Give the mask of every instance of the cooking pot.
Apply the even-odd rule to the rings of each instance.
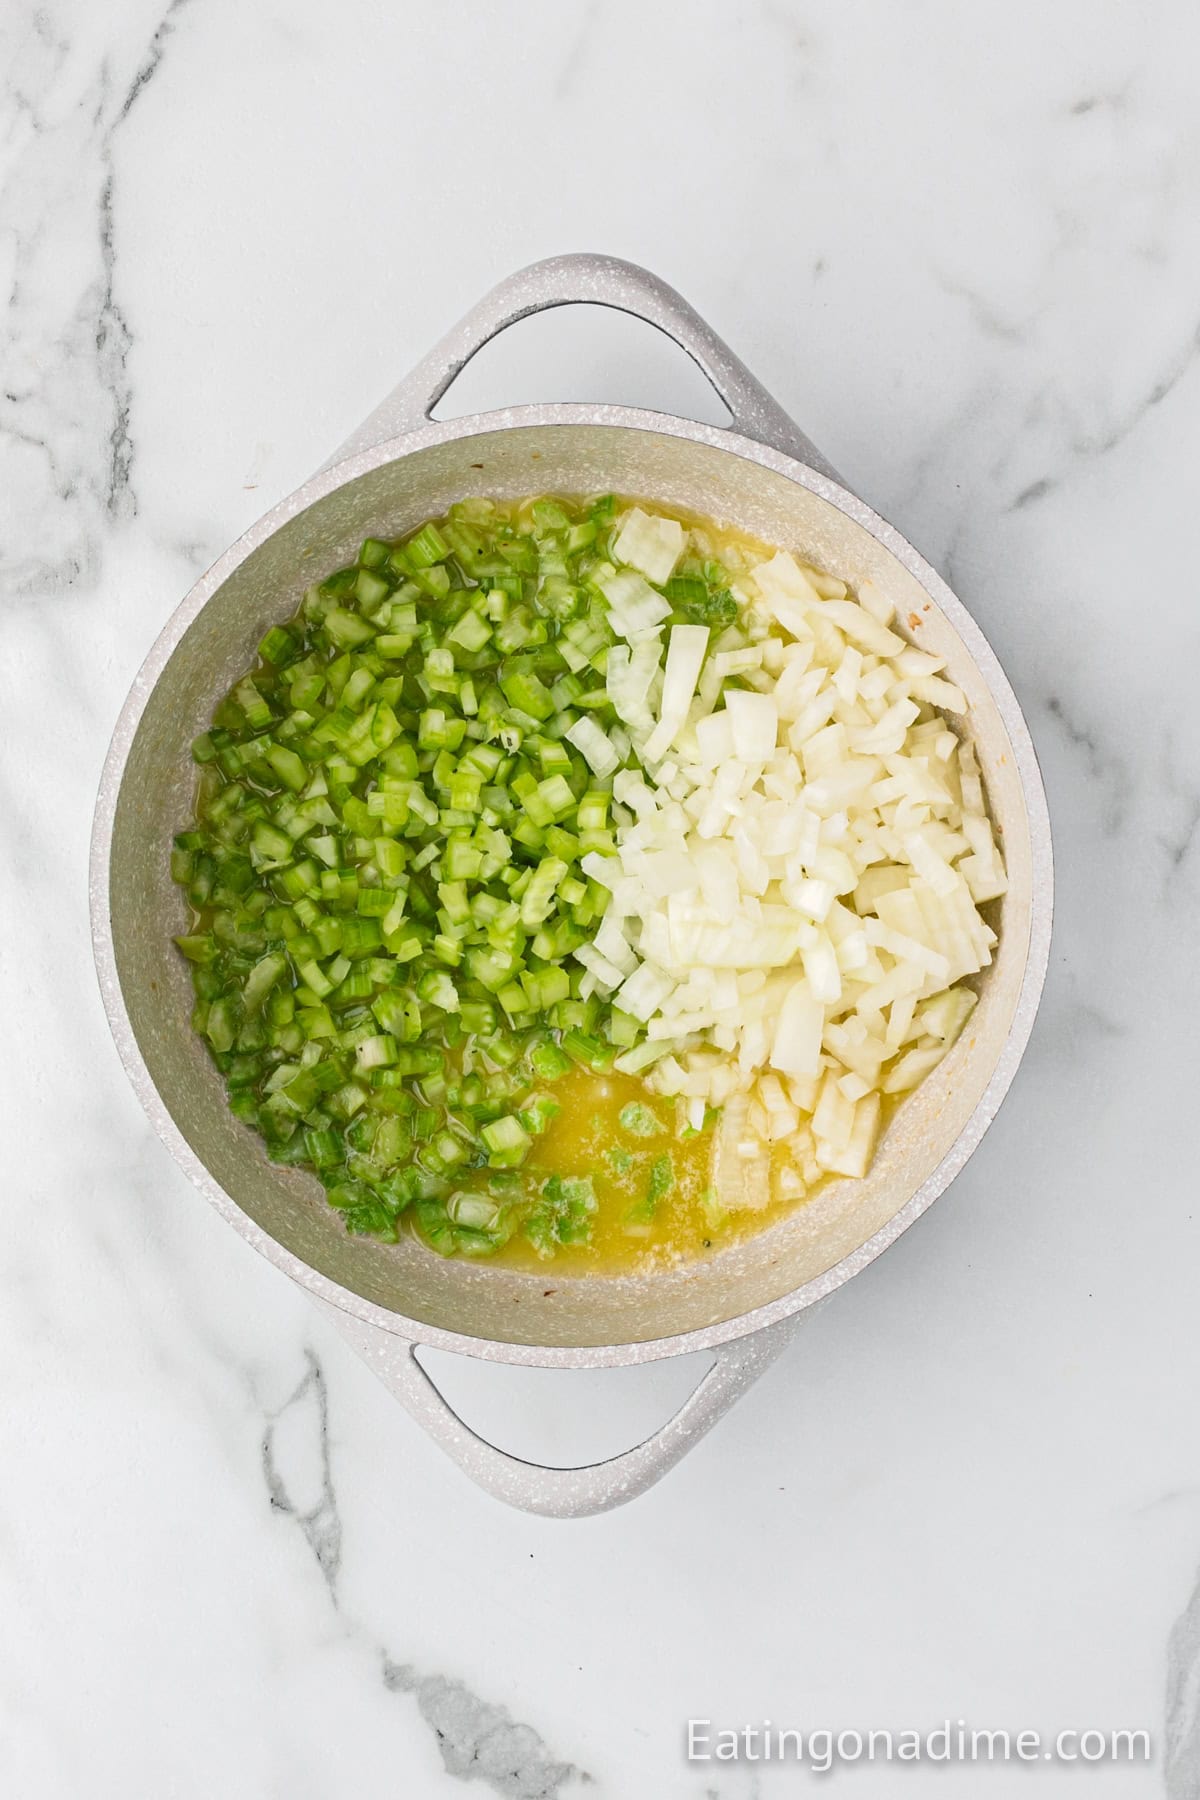
[[[1028,730],[1010,686],[977,625],[921,555],[853,493],[738,359],[673,289],[638,267],[608,257],[575,254],[537,263],[501,283],[416,367],[318,474],[267,513],[195,585],[150,651],[122,711],[104,769],[94,826],[90,892],[95,950],[106,1009],[121,1057],[153,1125],[185,1171],[237,1231],[309,1293],[411,1412],[478,1483],[515,1507],[562,1517],[602,1511],[641,1493],[673,1465],[783,1347],[801,1313],[869,1264],[941,1194],[977,1146],[1009,1086],[1029,1036],[1046,970],[1052,906],[1052,857],[1044,794]],[[971,708],[959,725],[973,740],[1008,869],[1009,891],[996,907],[999,942],[968,1029],[946,1059],[897,1110],[865,1180],[833,1182],[768,1230],[700,1261],[635,1277],[547,1277],[434,1256],[412,1238],[393,1246],[348,1234],[311,1174],[272,1165],[257,1137],[228,1111],[221,1078],[190,1026],[191,983],[170,938],[184,927],[184,901],[168,874],[170,839],[192,811],[195,774],[188,749],[268,628],[293,612],[305,587],[353,557],[363,536],[397,537],[467,495],[587,494],[612,490],[723,520],[770,544],[789,546],[855,585],[871,578],[895,600],[902,630],[945,661]],[[430,411],[471,356],[511,322],[555,306],[583,302],[619,308],[660,328],[696,361],[730,411],[728,430],[649,410],[586,404],[530,405],[434,423]],[[540,1468],[486,1443],[453,1412],[415,1356],[421,1344],[518,1365],[605,1368],[709,1349],[716,1358],[680,1411],[645,1443],[606,1461],[575,1469]]]

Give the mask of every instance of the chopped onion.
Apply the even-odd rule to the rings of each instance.
[[[683,526],[676,520],[646,513],[643,509],[635,507],[625,516],[613,542],[612,553],[617,561],[638,570],[652,582],[662,584],[669,579],[683,550],[685,535]]]
[[[748,969],[783,967],[793,960],[798,950],[803,923],[785,907],[771,907],[772,918],[741,922],[732,928],[703,905],[673,897],[667,902],[671,950],[674,963],[681,968],[694,967]]]
[[[622,984],[617,995],[617,1003],[620,1009],[645,1023],[657,1012],[676,984],[671,976],[647,961],[642,963]]]
[[[907,1093],[947,1056],[976,1000],[962,983],[989,964],[996,935],[977,909],[1005,892],[1006,880],[972,746],[934,708],[963,712],[966,698],[944,675],[944,660],[907,643],[895,628],[895,602],[868,582],[853,596],[841,580],[804,567],[783,551],[736,578],[743,618],[712,639],[707,626],[675,625],[664,648],[661,629],[670,607],[652,585],[670,578],[687,534],[635,507],[622,520],[610,552],[621,567],[597,572],[620,641],[608,649],[605,682],[623,733],[618,746],[586,718],[566,734],[600,783],[612,781],[615,854],[584,854],[580,868],[613,895],[594,940],[576,953],[586,981],[647,1027],[645,1040],[615,1059],[702,1120],[705,1105],[724,1107],[713,1176],[720,1206],[764,1205],[770,1193],[802,1192],[827,1173],[858,1179],[868,1170],[880,1126],[882,1095]],[[621,766],[637,750],[643,772]]]
[[[825,1006],[814,995],[805,978],[793,983],[786,994],[777,1019],[770,1060],[772,1067],[788,1075],[803,1077],[816,1075],[820,1064],[821,1046],[825,1020]]]
[[[671,747],[686,720],[708,645],[709,631],[708,626],[676,625],[671,630],[665,667],[659,722],[643,747],[643,756],[651,762],[658,762]]]
[[[635,570],[624,569],[596,581],[609,604],[609,621],[614,631],[628,639],[641,632],[652,630],[670,615],[670,603]]]
[[[778,729],[778,713],[773,694],[761,694],[730,688],[726,694],[726,710],[730,716],[734,754],[740,760],[749,765],[764,763],[774,754]]]
[[[585,715],[580,717],[565,734],[567,741],[581,752],[594,774],[603,779],[618,768],[620,760],[607,736],[594,720]]]

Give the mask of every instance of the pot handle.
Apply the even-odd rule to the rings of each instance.
[[[786,454],[838,481],[837,473],[743,363],[676,290],[644,268],[616,257],[576,252],[532,263],[499,283],[447,333],[364,422],[327,465],[428,424],[432,410],[473,356],[499,333],[517,321],[561,305],[591,303],[626,312],[661,330],[693,359],[728,408],[733,430]]]
[[[616,1508],[652,1487],[701,1439],[790,1342],[799,1321],[792,1316],[734,1342],[716,1347],[715,1361],[677,1412],[648,1439],[612,1458],[580,1467],[554,1467],[528,1462],[500,1450],[470,1428],[451,1407],[418,1360],[415,1343],[357,1319],[327,1301],[309,1296],[414,1418],[478,1486],[510,1506],[526,1512],[556,1518],[586,1517]]]

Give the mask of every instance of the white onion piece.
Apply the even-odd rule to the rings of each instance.
[[[741,761],[749,765],[766,763],[775,750],[778,727],[778,713],[773,694],[760,694],[732,688],[726,692],[726,710],[730,716],[734,754]]]
[[[609,620],[616,634],[628,638],[635,632],[651,629],[669,616],[671,609],[670,603],[649,584],[642,574],[626,567],[606,577],[598,576],[597,583],[609,604]]]
[[[802,979],[795,982],[789,987],[778,1015],[770,1059],[772,1067],[788,1075],[801,1077],[814,1076],[819,1067],[826,1012],[825,1005],[815,997],[807,981]]]
[[[708,645],[709,631],[707,626],[677,625],[671,630],[665,667],[659,721],[643,748],[643,757],[652,762],[658,762],[672,746],[687,717]]]
[[[853,644],[885,657],[893,655],[905,648],[905,640],[867,612],[855,602],[847,600],[829,600],[822,603],[822,615],[836,625]]]
[[[620,761],[608,737],[596,722],[586,715],[580,717],[565,734],[567,741],[580,751],[593,773],[602,779],[611,774],[620,766]]]
[[[576,959],[593,977],[598,987],[605,993],[610,993],[621,985],[624,978],[623,971],[600,952],[594,943],[586,943],[573,952]]]
[[[668,901],[668,921],[673,964],[680,969],[701,966],[708,968],[759,969],[785,966],[793,960],[799,947],[802,922],[786,908],[773,907],[771,920],[743,921],[732,927],[704,905],[672,897]]]
[[[606,910],[602,921],[593,941],[596,949],[625,976],[631,974],[637,966],[638,959],[624,932],[621,919],[614,906],[610,905]]]
[[[660,630],[670,608],[649,583],[664,581],[678,562],[687,532],[636,507],[621,521],[611,552],[623,567],[597,571],[620,641],[609,649],[605,682],[620,720],[606,758],[582,720],[569,737],[601,782],[612,778],[615,855],[585,855],[581,868],[614,896],[582,963],[586,980],[646,1025],[647,1039],[616,1059],[702,1119],[704,1105],[724,1107],[715,1178],[723,1206],[762,1205],[771,1192],[804,1191],[825,1173],[857,1178],[867,1171],[879,1129],[882,1093],[906,1093],[948,1054],[976,999],[961,983],[989,965],[996,936],[977,908],[1004,894],[1006,879],[972,746],[934,708],[962,712],[966,697],[944,674],[944,660],[906,642],[895,627],[895,602],[869,583],[858,592],[782,552],[734,577],[743,617],[713,640],[702,626]],[[650,768],[640,773],[621,767],[633,748]]]
[[[647,960],[625,979],[617,993],[616,1005],[623,1011],[629,1013],[642,1022],[648,1022],[659,1009],[676,985],[674,978]]]
[[[643,509],[635,507],[624,517],[613,543],[612,554],[619,562],[636,568],[651,581],[661,585],[669,579],[683,550],[685,533],[682,525],[676,520],[648,514]]]

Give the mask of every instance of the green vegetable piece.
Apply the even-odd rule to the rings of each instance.
[[[453,1193],[446,1203],[447,1214],[456,1225],[465,1226],[478,1230],[493,1231],[500,1222],[501,1209],[495,1200],[485,1194],[465,1192]]]
[[[480,1136],[488,1152],[488,1159],[493,1167],[506,1168],[519,1166],[525,1159],[532,1144],[532,1139],[516,1116],[506,1115],[483,1126]]]
[[[281,781],[294,792],[299,792],[307,783],[309,772],[300,756],[285,746],[275,745],[267,752],[267,760]]]
[[[224,997],[214,1000],[208,1010],[205,1031],[213,1050],[219,1053],[227,1052],[232,1049],[237,1034],[237,1015],[232,998]]]
[[[290,633],[282,627],[273,627],[261,640],[258,647],[259,656],[266,662],[277,665],[286,661],[294,649],[294,641]]]
[[[663,588],[664,595],[676,611],[681,612],[689,622],[707,625],[714,631],[719,631],[734,623],[739,613],[737,601],[727,587],[712,587],[702,578],[683,576],[670,578]]]
[[[552,1041],[546,1041],[535,1046],[529,1053],[529,1062],[536,1075],[542,1080],[556,1080],[568,1071],[571,1066],[571,1060],[557,1044]]]
[[[626,1104],[619,1113],[619,1123],[622,1129],[636,1137],[649,1138],[663,1134],[666,1130],[665,1124],[651,1109],[639,1102],[634,1101]]]
[[[532,1136],[537,1136],[544,1132],[561,1111],[561,1103],[549,1095],[535,1094],[527,1100],[518,1115],[523,1128]]]
[[[449,554],[450,546],[435,523],[429,522],[404,545],[405,555],[415,569],[425,568],[439,562]]]
[[[217,953],[217,945],[211,934],[193,934],[175,937],[174,941],[177,947],[188,961],[196,965],[209,965],[215,960]]]
[[[616,1055],[615,1046],[583,1030],[573,1027],[564,1033],[562,1041],[563,1049],[575,1060],[597,1072],[602,1072],[610,1068]],[[626,1107],[620,1116],[623,1123]]]
[[[671,1190],[674,1184],[674,1167],[670,1153],[664,1152],[657,1157],[652,1165],[647,1190],[646,1201],[652,1207],[656,1207],[661,1199]]]
[[[674,1164],[670,1152],[664,1152],[656,1157],[651,1167],[645,1193],[641,1199],[628,1209],[623,1222],[625,1229],[636,1233],[647,1229],[655,1217],[659,1204],[673,1188],[675,1180]]]
[[[245,1009],[248,1013],[261,1006],[270,990],[285,972],[287,965],[287,957],[281,953],[271,953],[260,960],[252,970],[245,983],[242,996]]]
[[[545,1258],[552,1257],[558,1245],[584,1244],[589,1241],[597,1202],[590,1178],[552,1175],[544,1183],[538,1204],[525,1220],[524,1233],[539,1255]]]
[[[500,683],[501,690],[509,703],[539,721],[551,718],[555,711],[555,704],[551,695],[535,674],[515,671],[501,675]]]
[[[469,609],[448,633],[448,641],[460,646],[469,652],[476,653],[482,650],[492,636],[492,627],[480,613]]]
[[[701,1204],[706,1223],[710,1231],[717,1231],[729,1218],[729,1211],[721,1202],[716,1188],[709,1186],[701,1197]]]
[[[359,616],[343,608],[334,607],[325,615],[324,626],[332,640],[342,649],[351,649],[375,637],[374,628]],[[380,584],[364,570],[362,578],[386,589],[386,584]]]

